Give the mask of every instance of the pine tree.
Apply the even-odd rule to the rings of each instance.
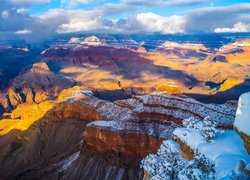
[[[143,158],[141,165],[145,172],[147,172],[151,180],[156,179],[165,179],[163,180],[169,179],[169,180],[178,178],[177,177],[179,172],[180,171],[184,168],[186,164],[186,160],[180,156],[180,149],[179,145],[175,142],[170,140],[166,141],[164,141],[162,145],[160,147],[156,155],[152,155],[152,154],[148,155],[144,160]]]
[[[193,117],[188,118],[183,120],[183,126],[187,128],[195,129],[201,132],[207,142],[211,141],[212,138],[215,137],[216,133],[223,133],[223,131],[218,129],[217,130],[217,125],[216,121],[212,120],[208,115],[207,117],[205,117],[203,122]]]
[[[191,118],[184,119],[183,122],[183,126],[186,128],[190,128],[199,130],[201,128],[202,124],[202,122],[201,121],[194,118],[195,117],[189,117]]]
[[[195,155],[194,160],[190,161],[189,162],[187,166],[181,171],[179,172],[178,179],[183,180],[195,179],[196,180],[205,180],[203,179],[211,180],[216,178],[214,176],[215,172],[215,165],[212,161],[205,157],[206,156],[202,154],[197,151],[196,151]]]
[[[211,141],[212,138],[215,137],[216,133],[223,133],[224,131],[217,129],[217,126],[218,124],[208,116],[204,118],[203,124],[201,129],[200,130],[207,142]]]

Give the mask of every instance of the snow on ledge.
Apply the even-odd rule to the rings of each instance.
[[[250,92],[249,92],[240,96],[239,101],[238,108],[236,113],[236,117],[235,120],[234,125],[239,131],[244,133],[249,136],[250,136]]]
[[[245,149],[243,140],[242,140],[235,130],[227,130],[224,134],[217,134],[215,138],[211,142],[207,143],[200,132],[194,129],[180,128],[176,128],[173,134],[177,137],[188,146],[195,151],[196,150],[203,154],[208,158],[214,161],[216,170],[216,179],[226,178],[230,176],[240,160],[243,160],[246,164],[250,163],[250,157]]]
[[[173,133],[176,137],[177,137],[188,146],[192,149],[194,150],[198,148],[198,146],[202,143],[206,143],[205,139],[201,133],[200,131],[194,129],[186,128],[176,128]]]

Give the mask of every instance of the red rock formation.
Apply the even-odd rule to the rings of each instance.
[[[25,103],[39,103],[43,101],[57,97],[61,90],[72,85],[71,81],[61,76],[56,74],[51,71],[46,63],[35,63],[32,68],[25,73],[15,78],[11,86],[8,91],[0,96],[0,103],[4,107],[5,111],[9,111],[15,108],[20,104]]]
[[[146,154],[155,152],[160,144],[161,144],[162,138],[170,138],[174,127],[181,125],[182,119],[193,116],[201,120],[208,114],[212,113],[218,122],[225,125],[232,124],[236,107],[228,105],[226,112],[223,105],[214,105],[212,106],[203,104],[193,100],[185,96],[178,96],[159,94],[154,95],[138,96],[128,100],[116,101],[115,103],[111,103],[92,97],[88,92],[78,91],[73,97],[72,101],[75,97],[79,103],[83,103],[95,108],[101,115],[106,117],[108,121],[100,121],[89,124],[86,129],[84,137],[84,141],[90,148],[103,153],[112,153],[123,156],[142,157]],[[222,118],[226,121],[221,121]],[[80,94],[86,94],[83,96]]]
[[[75,119],[80,121],[82,120],[87,122],[97,120],[105,120],[106,118],[107,117],[103,116],[93,108],[87,105],[75,102],[73,103],[60,103],[55,106],[54,109],[47,114],[46,114],[45,118],[50,120],[53,121],[62,121],[70,119]]]
[[[120,156],[127,157],[142,158],[146,156],[151,153],[156,153],[163,140],[164,139],[159,139],[153,136],[147,136],[149,135],[133,132],[127,132],[126,130],[122,131],[114,131],[107,129],[95,127],[87,127],[85,131],[84,138],[84,142],[88,146],[94,149],[99,152],[111,153]]]

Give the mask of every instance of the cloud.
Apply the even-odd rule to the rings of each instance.
[[[250,32],[250,24],[245,24],[241,22],[239,22],[235,24],[234,23],[233,27],[229,28],[231,27],[227,28],[217,28],[213,31],[216,33],[229,33],[244,32]]]
[[[20,30],[29,29],[32,33],[33,39],[48,38],[58,33],[68,33],[81,32],[96,31],[100,29],[109,29],[112,25],[111,21],[104,18],[110,15],[117,14],[134,9],[136,8],[130,5],[124,4],[117,4],[109,3],[95,8],[91,10],[81,10],[59,9],[52,9],[43,14],[39,16],[29,16],[27,9],[20,8],[4,3],[0,0],[0,8],[3,7],[1,3],[5,5],[4,9],[0,9],[0,34],[7,34],[3,32],[13,33],[17,35]],[[22,1],[23,4],[27,1]],[[43,1],[39,1],[40,3]]]
[[[149,12],[140,13],[140,6],[129,3],[130,0],[123,0],[123,3],[107,3],[99,6],[95,6],[92,10],[68,9],[52,9],[39,16],[34,16],[30,15],[28,9],[31,4],[47,3],[50,0],[39,0],[35,1],[19,0],[20,6],[13,5],[14,1],[16,4],[18,0],[13,0],[7,1],[0,0],[0,38],[13,37],[19,37],[29,38],[33,40],[41,40],[44,38],[49,38],[54,35],[65,33],[76,33],[80,32],[87,33],[150,33],[175,34],[175,33],[216,32],[249,32],[250,16],[250,3],[241,4],[226,6],[199,8],[184,12],[182,16],[171,15],[169,16],[164,16]],[[123,13],[123,15],[127,13],[131,14],[134,11],[138,13],[119,19],[121,18],[113,19],[117,15]],[[164,0],[156,0],[147,3],[162,3]],[[145,2],[145,0],[135,0],[134,2],[141,3]],[[182,0],[178,0],[174,3],[179,3],[184,2]],[[196,1],[192,0],[184,3],[193,3]],[[165,3],[173,2],[173,0],[166,0]]]
[[[87,11],[81,10],[72,10],[58,9],[52,10],[45,14],[39,17],[40,21],[45,23],[50,24],[55,27],[55,25],[59,25],[56,28],[55,32],[60,33],[68,33],[83,32],[87,32],[91,31],[95,32],[99,30],[107,31],[111,32],[110,29],[112,29],[113,24],[112,21],[105,19],[104,17],[125,12],[135,8],[134,6],[123,4],[114,4],[111,3],[100,6],[92,10]]]
[[[206,33],[215,32],[213,31],[217,28],[231,27],[234,24],[238,22],[246,23],[250,23],[250,18],[249,14],[250,10],[250,3],[246,3],[242,4],[238,4],[229,6],[227,6],[209,7],[194,9],[188,12],[187,15],[187,32],[208,32]]]
[[[162,16],[152,13],[140,13],[136,15],[132,15],[124,19],[119,19],[116,21],[107,20],[107,16],[113,15],[133,10],[137,10],[138,7],[130,4],[122,4],[108,3],[91,10],[86,11],[82,10],[70,10],[60,9],[52,10],[42,16],[38,17],[40,24],[47,27],[51,32],[58,33],[90,32],[117,33],[161,33],[166,34],[183,33],[206,32],[210,33],[215,31],[215,29],[220,28],[230,27],[239,22],[246,24],[250,24],[250,19],[248,15],[250,11],[250,3],[240,4],[228,6],[223,6],[215,7],[217,6],[202,8],[198,8],[187,12],[187,14],[182,16]]]
[[[71,9],[77,7],[79,5],[84,5],[97,3],[103,1],[101,0],[61,0],[61,3],[62,5],[67,7]]]
[[[106,14],[105,15],[116,12],[116,10],[111,8],[111,11],[101,10],[98,8],[94,11],[98,11],[98,13],[93,11],[90,12],[75,10],[62,11],[67,16],[62,18],[66,20],[66,22],[58,26],[56,32],[59,33],[63,33],[86,32],[92,32],[115,33],[161,33],[166,34],[185,33],[185,18],[181,16],[172,16],[168,17],[160,16],[156,14],[152,13],[142,13],[135,15],[129,17],[125,19],[121,19],[117,21],[113,21],[106,19],[102,18],[102,14]],[[51,18],[51,14],[49,14],[47,14],[46,17],[41,17],[47,22]],[[59,12],[56,17],[60,17]]]
[[[152,5],[159,6],[178,6],[191,5],[203,3],[213,1],[211,0],[150,0],[152,1],[148,0],[122,0],[123,3],[126,3],[138,5],[144,5],[148,6]]]
[[[33,33],[32,32],[32,31],[25,29],[21,30],[19,30],[15,32],[15,34],[20,35],[25,35]]]
[[[15,9],[11,8],[12,9],[4,10],[2,12],[0,18],[0,31],[17,31],[21,29],[25,29],[27,25],[32,24],[33,24],[34,19],[27,14],[28,13],[24,11],[19,9]]]
[[[117,31],[123,33],[121,32],[129,33],[127,32],[136,33],[160,33],[167,34],[184,33],[186,24],[185,17],[181,16],[174,16],[166,17],[162,16],[152,13],[141,13],[130,17],[125,20],[121,20],[116,23],[116,27]]]

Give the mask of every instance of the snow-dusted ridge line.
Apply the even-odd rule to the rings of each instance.
[[[181,112],[183,112],[182,109],[186,110],[195,114],[197,114],[202,117],[210,116],[215,120],[220,123],[223,119],[223,123],[230,124],[232,124],[235,116],[236,107],[231,106],[224,104],[223,105],[207,104],[202,103],[195,100],[186,96],[175,96],[166,94],[158,93],[154,93],[152,94],[140,96],[136,96],[139,100],[137,103],[133,102],[130,105],[135,107],[135,111],[139,112],[143,112],[145,110],[150,112],[150,109],[155,109],[156,112],[160,112],[165,113],[170,112],[176,115],[175,116],[175,117],[183,119],[184,118]],[[177,111],[169,109],[165,109],[160,107],[154,108],[145,106],[148,104],[157,104],[164,105],[164,106],[176,108]],[[138,102],[143,102],[144,106],[141,105],[137,106]],[[176,112],[179,111],[180,113]]]
[[[211,115],[212,119],[223,125],[231,125],[234,118],[234,114],[236,110],[236,107],[225,105],[221,105],[207,106],[207,105],[196,101],[186,96],[177,96],[160,93],[154,93],[147,95],[135,96],[130,99],[111,102],[95,97],[92,91],[82,90],[77,90],[72,93],[72,96],[65,100],[68,103],[75,103],[75,102],[86,105],[94,109],[107,119],[105,122],[97,121],[91,123],[87,126],[105,129],[110,131],[121,132],[129,132],[147,134],[163,138],[170,137],[174,129],[179,126],[182,120],[194,116],[196,113],[198,119],[203,120],[207,115]],[[230,108],[228,116],[223,110],[227,108]],[[138,117],[145,114],[149,114],[149,117]],[[150,119],[150,114],[156,115],[151,118]],[[159,116],[166,117],[166,119],[158,117]],[[130,107],[126,109],[124,106]]]
[[[161,125],[160,124],[157,128],[152,125],[151,126],[147,125],[141,125],[133,123],[122,123],[115,121],[95,121],[88,124],[87,127],[90,128],[90,127],[99,128],[103,130],[106,130],[110,132],[122,133],[129,134],[132,132],[134,134],[143,134],[147,135],[156,136],[156,133],[159,138],[161,138],[170,137],[172,133],[173,132],[172,127]],[[158,133],[159,131],[160,133],[160,134]]]

